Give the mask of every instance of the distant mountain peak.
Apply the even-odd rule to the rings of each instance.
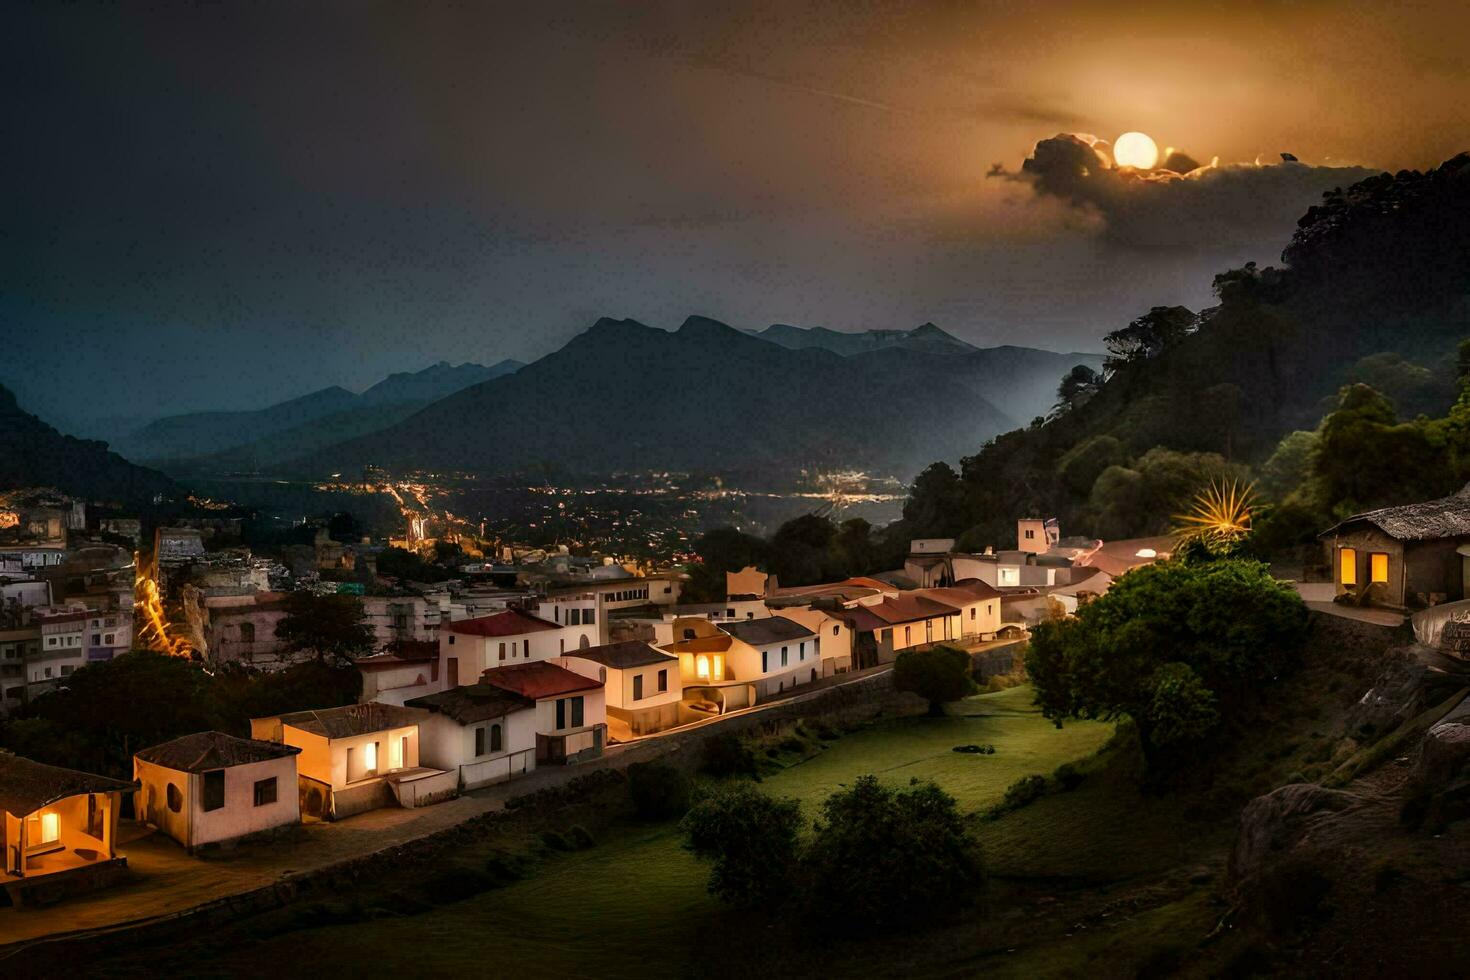
[[[677,331],[680,335],[701,337],[703,336],[718,337],[741,334],[736,330],[727,324],[709,317],[698,315],[691,315],[686,318]]]
[[[930,321],[910,330],[894,329],[878,329],[859,332],[836,331],[823,326],[803,327],[780,323],[773,324],[762,331],[746,331],[751,335],[791,349],[820,348],[845,356],[892,348],[926,351],[931,353],[974,352],[977,348],[953,336]]]

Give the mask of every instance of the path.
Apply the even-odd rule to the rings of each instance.
[[[1405,620],[1405,616],[1387,609],[1369,606],[1359,607],[1333,602],[1337,587],[1332,583],[1316,583],[1294,582],[1292,584],[1309,609],[1342,618],[1391,628],[1401,626]]]

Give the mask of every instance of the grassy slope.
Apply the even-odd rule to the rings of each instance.
[[[416,973],[514,973],[519,976],[667,976],[720,958],[722,973],[731,969],[730,951],[759,949],[758,924],[736,921],[704,892],[707,869],[682,850],[673,825],[649,827],[619,823],[603,835],[595,848],[550,859],[534,877],[422,915],[291,932],[236,951],[208,965],[221,976],[283,962],[331,962],[335,971],[370,974],[394,967],[412,968]],[[914,717],[881,722],[840,738],[819,755],[765,779],[768,792],[800,798],[810,813],[834,787],[868,771],[903,784],[911,777],[937,780],[972,812],[998,801],[1009,784],[1021,775],[1051,772],[1058,764],[1093,754],[1108,738],[1112,726],[1087,722],[1058,730],[1029,707],[1030,689],[1024,687],[969,699],[949,718]],[[953,753],[955,744],[995,744],[994,756]],[[745,959],[750,969],[759,969],[758,956]]]

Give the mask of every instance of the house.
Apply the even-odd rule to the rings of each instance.
[[[1029,517],[1018,520],[1017,542],[1017,550],[1033,554],[1044,554],[1060,541],[1059,523],[1056,518]]]
[[[483,681],[409,699],[405,706],[427,713],[420,723],[421,759],[434,767],[456,773],[460,790],[472,789],[507,781],[533,770],[536,764],[537,732],[536,700]]]
[[[377,649],[383,649],[399,641],[428,641],[436,638],[441,618],[440,605],[421,595],[405,594],[404,595],[364,596],[362,600],[365,622],[375,631]]]
[[[796,686],[816,680],[821,676],[821,639],[815,632],[803,624],[783,615],[750,620],[714,624],[734,640],[725,658],[725,668],[737,677],[754,681],[757,698],[766,698]]]
[[[123,794],[137,790],[136,783],[45,765],[0,750],[0,855],[4,855],[1,881],[13,904],[23,904],[27,897],[49,899],[65,892],[103,886],[121,878],[127,860],[117,852],[117,829]]]
[[[285,643],[275,636],[275,629],[287,614],[286,594],[281,592],[230,592],[226,594],[205,595],[203,599],[204,622],[203,629],[207,658],[214,663],[238,662],[256,666],[277,664],[286,658]]]
[[[439,647],[435,641],[393,641],[383,652],[356,660],[355,664],[364,679],[360,700],[364,702],[373,701],[401,705],[407,700],[439,689],[440,666]]]
[[[42,610],[33,612],[33,621],[39,626],[41,635],[39,649],[26,665],[27,699],[31,700],[58,687],[61,680],[87,664],[86,637],[89,615],[86,610]]]
[[[947,626],[948,639],[969,642],[993,639],[1001,626],[1000,591],[984,582],[970,578],[951,586],[920,590],[912,594],[954,607],[958,611]]]
[[[297,764],[302,816],[320,819],[337,819],[394,804],[409,808],[440,801],[457,793],[458,774],[421,766],[419,756],[421,712],[408,708],[372,702],[327,709],[311,710],[252,720],[252,737],[300,748]]]
[[[674,573],[637,577],[623,573],[621,577],[581,580],[574,583],[548,584],[545,601],[554,601],[566,595],[591,595],[596,598],[593,605],[597,636],[590,638],[589,646],[609,643],[612,639],[612,618],[614,614],[660,606],[671,606],[677,604],[682,588],[682,576]]]
[[[598,680],[603,684],[610,734],[619,738],[648,734],[674,727],[680,723],[679,708],[683,695],[679,658],[664,652],[644,641],[629,641],[592,647],[569,654],[556,662],[573,671]]]
[[[446,688],[473,682],[484,670],[504,664],[546,659],[565,653],[567,634],[561,626],[519,609],[508,609],[487,616],[451,622],[441,627],[439,641],[440,675]]]
[[[592,590],[565,590],[543,598],[538,602],[536,612],[540,618],[551,621],[566,630],[567,641],[564,645],[565,650],[591,647],[603,642],[602,618],[599,614],[599,597],[597,592]]]
[[[39,625],[33,624],[25,625],[0,623],[0,716],[12,713],[28,702],[28,666],[39,654],[41,647],[41,633]]]
[[[134,778],[140,787],[134,798],[134,814],[193,851],[201,846],[228,841],[300,823],[297,760],[301,748],[280,743],[241,738],[214,731],[191,734],[142,750],[134,755]]]
[[[827,677],[852,670],[852,651],[854,635],[851,626],[840,615],[836,606],[825,608],[818,605],[781,606],[780,615],[804,626],[815,634],[820,639],[821,677]]]
[[[544,660],[487,669],[481,674],[481,682],[535,702],[535,765],[557,765],[579,762],[601,756],[606,740],[606,704],[602,682]]]
[[[853,631],[855,667],[864,668],[893,662],[900,652],[941,642],[960,640],[962,632],[959,625],[960,610],[952,605],[917,593],[906,593],[895,597],[886,597],[882,602],[852,607],[841,614]]]
[[[1435,500],[1374,510],[1352,516],[1320,534],[1332,568],[1337,596],[1392,608],[1425,607],[1470,597],[1470,484],[1455,494]]]

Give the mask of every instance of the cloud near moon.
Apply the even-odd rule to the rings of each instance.
[[[997,164],[987,176],[1029,184],[1037,196],[1060,200],[1086,213],[1104,238],[1118,245],[1140,249],[1195,249],[1226,250],[1259,247],[1263,241],[1272,241],[1274,249],[1283,247],[1298,218],[1328,190],[1355,182],[1377,171],[1354,167],[1328,167],[1305,164],[1286,153],[1276,165],[1201,163],[1181,151],[1170,148],[1153,170],[1114,167],[1108,142],[1086,134],[1062,134],[1038,142],[1017,173]]]

